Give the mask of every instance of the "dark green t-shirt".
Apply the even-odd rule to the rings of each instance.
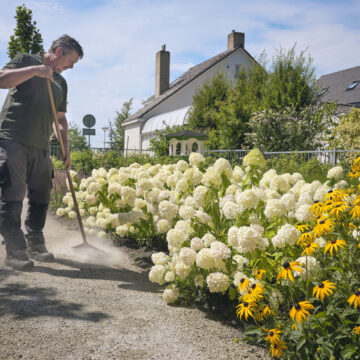
[[[52,130],[52,123],[53,121],[49,97],[47,89],[46,79],[38,77],[34,77],[9,90],[0,115],[0,140],[12,140],[35,148],[49,150],[49,140]],[[67,98],[67,85],[66,80],[59,74],[53,73],[55,82],[51,84],[56,110],[62,112],[66,112]],[[3,69],[15,69],[42,64],[40,54],[33,55],[21,53],[15,56]]]

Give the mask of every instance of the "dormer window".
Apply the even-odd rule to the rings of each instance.
[[[360,80],[356,80],[351,83],[353,84],[350,84],[346,90],[351,90],[355,88],[358,84],[360,81]]]

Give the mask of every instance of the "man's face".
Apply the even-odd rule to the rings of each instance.
[[[54,62],[54,66],[53,68],[56,73],[60,73],[69,68],[72,69],[75,63],[78,61],[79,57],[78,53],[74,50],[67,54],[63,54],[63,49],[61,48],[57,48],[55,52],[56,58]]]

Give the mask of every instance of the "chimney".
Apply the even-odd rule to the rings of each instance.
[[[232,50],[236,48],[240,47],[244,48],[245,38],[245,34],[240,32],[235,32],[235,30],[232,30],[232,33],[228,34],[228,50]]]
[[[156,54],[156,61],[155,84],[155,97],[157,97],[169,89],[169,84],[170,62],[170,52],[166,51],[166,45],[163,45],[161,50]]]

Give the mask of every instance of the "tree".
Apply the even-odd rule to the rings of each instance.
[[[360,149],[360,109],[351,108],[350,113],[345,115],[341,116],[340,121],[333,129],[331,133],[332,136],[329,142],[331,147],[337,149]]]
[[[125,141],[124,136],[124,121],[130,116],[130,112],[132,104],[133,98],[128,101],[123,103],[122,108],[120,112],[116,111],[116,117],[113,122],[109,121],[109,137],[110,145],[111,149],[115,150],[124,149],[124,145]]]
[[[76,123],[72,122],[70,122],[68,128],[68,134],[69,146],[71,151],[77,151],[75,150],[81,151],[89,149],[89,147],[86,140],[86,137],[82,134],[81,129]],[[55,136],[54,133],[51,137],[51,145],[54,146],[60,146],[59,142]]]
[[[315,69],[312,65],[312,60],[310,56],[305,56],[306,50],[301,51],[297,56],[296,52],[296,44],[287,51],[280,48],[273,59],[269,73],[269,77],[267,82],[263,88],[262,101],[264,109],[272,109],[280,111],[288,107],[293,107],[297,112],[304,107],[313,104],[316,98],[315,81]]]
[[[17,53],[29,53],[33,54],[37,53],[43,49],[43,42],[42,37],[39,30],[36,26],[36,21],[32,22],[32,11],[26,8],[25,5],[16,7],[16,27],[14,30],[14,35],[10,35],[10,40],[8,44],[8,51],[7,53],[11,60]]]
[[[322,145],[328,137],[330,130],[333,126],[333,116],[335,108],[334,104],[329,103],[321,105],[310,105],[302,108],[301,110],[297,111],[294,106],[283,109],[279,111],[272,109],[267,109],[259,112],[250,119],[249,124],[251,132],[246,134],[248,141],[252,147],[260,149],[262,151],[285,151],[308,150],[315,150]]]

